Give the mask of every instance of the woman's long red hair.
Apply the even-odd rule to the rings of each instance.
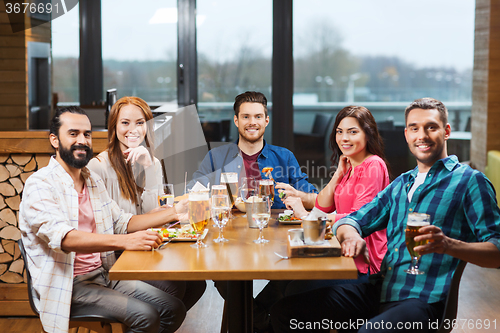
[[[126,96],[118,100],[113,106],[110,112],[108,120],[108,144],[107,148],[110,162],[117,175],[121,193],[124,198],[131,200],[134,204],[138,204],[138,193],[142,193],[145,181],[144,172],[143,168],[136,162],[133,171],[130,163],[126,163],[116,132],[118,117],[121,109],[127,105],[133,105],[139,107],[142,111],[146,120],[146,125],[145,144],[153,160],[154,142],[154,136],[152,126],[153,115],[149,106],[145,101],[138,97]],[[139,176],[134,177],[134,173]]]

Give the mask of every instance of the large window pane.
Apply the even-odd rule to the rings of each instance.
[[[425,0],[414,2],[391,0],[372,1],[368,0],[347,1],[335,0],[294,0],[295,105],[299,108],[309,105],[331,107],[337,103],[341,106],[352,104],[369,104],[380,117],[392,116],[398,121],[402,121],[402,110],[400,105],[395,113],[385,111],[390,104],[399,102],[403,105],[417,98],[428,96],[436,98],[451,105],[457,103],[470,108],[471,101],[475,2],[468,0],[445,0],[441,1]],[[463,131],[467,118],[463,114],[454,125]],[[296,120],[297,127],[305,123]]]
[[[272,46],[272,1],[266,0],[241,1],[221,0],[216,1],[208,0],[197,0],[197,14],[198,90],[198,108],[203,121],[222,119],[228,119],[232,122],[233,115],[232,106],[235,96],[247,90],[262,91],[271,101],[271,68]],[[235,127],[231,124],[232,133],[231,139],[235,139]],[[223,135],[227,141],[227,135]]]
[[[51,21],[53,73],[52,78],[53,93],[57,93],[58,102],[74,104],[79,102],[79,76],[78,70],[79,48],[79,12],[78,5],[69,12]]]
[[[104,89],[117,88],[119,97],[130,95],[141,97],[151,104],[175,101],[177,97],[176,63],[177,59],[177,0],[146,0],[138,2],[133,0],[102,0],[102,41]]]
[[[368,0],[345,1],[341,0],[294,0],[294,132],[311,132],[316,113],[326,113],[335,116],[340,109],[348,105],[364,105],[372,112],[380,128],[382,124],[388,126],[383,135],[386,142],[386,154],[396,176],[412,167],[411,156],[408,152],[403,134],[404,122],[404,108],[416,98],[432,97],[443,101],[450,111],[449,121],[454,131],[465,131],[469,122],[471,105],[475,2],[468,0],[415,1],[383,0],[376,1]],[[330,152],[327,152],[318,163],[328,164]]]

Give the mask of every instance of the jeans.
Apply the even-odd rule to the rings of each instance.
[[[143,281],[179,299],[183,302],[185,306],[187,311],[201,298],[205,291],[206,287],[206,281],[180,281],[158,280],[150,280],[146,281]]]
[[[99,314],[112,317],[129,327],[127,332],[174,332],[181,326],[186,314],[186,308],[181,300],[141,281],[110,281],[107,271],[101,267],[89,273],[75,277],[73,283],[73,290],[71,308],[71,314]]]
[[[434,331],[428,323],[441,320],[444,310],[444,302],[427,303],[417,299],[408,299],[400,301],[387,303],[380,303],[380,284],[363,283],[361,284],[347,284],[318,289],[308,292],[285,297],[274,305],[271,310],[271,322],[275,333],[282,332],[328,332],[332,329],[336,329],[340,332],[429,332]]]

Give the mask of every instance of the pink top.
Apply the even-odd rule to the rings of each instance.
[[[383,160],[378,155],[372,155],[361,164],[354,168],[353,176],[349,177],[351,168],[349,170],[335,189],[334,197],[334,201],[330,207],[320,207],[316,199],[315,207],[323,211],[329,213],[336,211],[335,222],[360,208],[365,204],[369,202],[382,190],[390,183],[389,179],[387,167]],[[376,232],[365,238],[370,259],[370,273],[373,274],[379,272],[382,260],[387,250],[387,240],[386,229]],[[368,265],[364,261],[363,256],[360,255],[354,259],[359,272],[364,274],[368,273]]]
[[[78,230],[91,233],[96,233],[96,225],[88,191],[86,184],[83,189],[82,193],[78,193],[79,209]],[[86,274],[98,268],[102,265],[100,253],[94,253],[86,254],[76,253],[74,267],[74,276]]]

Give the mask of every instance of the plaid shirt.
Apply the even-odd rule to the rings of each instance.
[[[62,241],[68,232],[78,228],[78,195],[71,177],[55,159],[51,158],[49,165],[30,176],[26,182],[20,207],[19,225],[26,250],[29,269],[32,279],[36,306],[39,311],[44,330],[48,332],[68,332],[73,280],[74,252],[66,253],[61,248]],[[84,178],[89,191],[90,199],[96,224],[96,231],[100,234],[126,233],[131,214],[125,214],[108,195],[102,180],[95,174],[83,169]],[[114,252],[100,253],[104,269],[109,269],[115,261]]]
[[[435,253],[422,256],[419,269],[424,271],[425,275],[408,275],[403,271],[410,267],[411,258],[406,248],[405,239],[405,228],[408,213],[415,212],[431,214],[431,224],[438,226],[448,237],[467,242],[491,242],[500,249],[500,211],[496,201],[494,189],[489,180],[480,172],[458,163],[456,156],[451,156],[438,161],[431,167],[423,184],[418,187],[413,196],[411,202],[408,201],[408,193],[414,182],[418,172],[418,168],[401,175],[371,201],[356,212],[337,222],[333,230],[343,223],[355,226],[363,238],[375,231],[387,228],[388,249],[383,261],[379,275],[383,280],[381,296],[381,302],[399,301],[410,298],[418,298],[429,303],[437,302],[446,298],[453,275],[459,260],[451,256]]]

